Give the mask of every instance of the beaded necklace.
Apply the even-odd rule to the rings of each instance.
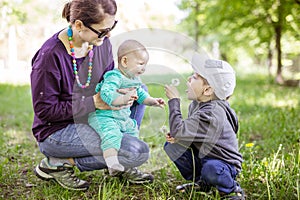
[[[73,32],[71,26],[72,25],[70,25],[67,31],[68,39],[70,46],[71,55],[73,59],[72,62],[75,78],[77,83],[79,87],[83,88],[83,89],[88,87],[90,84],[92,73],[92,68],[93,50],[93,45],[89,45],[88,49],[89,53],[88,54],[89,58],[88,69],[88,73],[87,80],[84,86],[82,83],[81,85],[77,69],[77,64],[76,60],[74,47],[73,42]]]

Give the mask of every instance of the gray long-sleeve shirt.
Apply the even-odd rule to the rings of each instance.
[[[95,94],[95,87],[102,79],[104,72],[114,69],[114,64],[111,44],[108,38],[106,38],[101,46],[94,46],[93,51],[94,51],[92,77],[89,87],[83,89],[78,86],[75,79],[72,62],[73,56],[69,55],[63,43],[58,38],[59,31],[48,39],[36,53],[32,60],[31,85],[33,109],[34,109],[34,119],[32,129],[35,138],[40,142],[56,131],[61,129],[72,123],[87,123],[87,119],[88,113],[95,111],[94,101],[92,96]],[[82,58],[76,58],[79,77],[82,84],[85,84],[87,79],[89,57],[87,56]]]
[[[235,134],[238,132],[238,120],[236,114],[233,109],[230,108],[228,102],[220,100],[215,100],[207,102],[201,102],[193,101],[189,106],[188,118],[183,120],[180,107],[180,100],[176,98],[169,100],[169,116],[170,132],[171,136],[186,144],[193,144],[199,151],[199,156],[202,157],[206,156],[209,157],[222,160],[235,166],[238,171],[241,171],[242,156],[238,150],[238,142]]]

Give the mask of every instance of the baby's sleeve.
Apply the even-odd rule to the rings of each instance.
[[[140,104],[142,104],[146,98],[150,97],[149,93],[145,91],[142,87],[138,87],[137,89],[137,93],[138,97],[137,102]]]
[[[102,100],[110,106],[112,106],[112,102],[120,95],[117,91],[120,87],[122,81],[121,79],[121,75],[113,70],[111,71],[107,71],[109,72],[105,73],[103,81],[101,83],[101,88],[100,93]]]

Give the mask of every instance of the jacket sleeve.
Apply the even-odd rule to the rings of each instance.
[[[31,77],[32,99],[33,103],[34,111],[38,118],[43,121],[54,122],[73,119],[72,106],[72,96],[66,95],[64,96],[64,100],[61,100],[61,96],[60,92],[61,90],[61,86],[60,82],[62,78],[58,68],[55,55],[51,53],[43,52],[44,55],[38,56],[36,62],[31,73]],[[48,66],[52,66],[50,71]],[[35,65],[39,66],[35,69]]]
[[[222,116],[218,117],[212,111],[211,113],[211,108],[197,109],[189,110],[189,116],[187,119],[183,120],[180,108],[180,99],[172,99],[168,102],[169,106],[169,116],[170,132],[171,136],[180,140],[186,141],[201,142],[215,142],[220,136],[222,132],[222,123],[224,123]]]

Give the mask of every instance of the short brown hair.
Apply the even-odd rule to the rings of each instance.
[[[198,76],[203,80],[204,84],[210,86],[207,80],[207,79],[204,78],[204,77],[197,73]]]
[[[73,23],[77,20],[81,20],[85,25],[90,26],[90,25],[100,23],[104,18],[105,14],[114,15],[116,14],[117,10],[117,6],[115,0],[73,0],[67,3],[66,3],[62,12],[62,17],[66,19],[69,22]]]

